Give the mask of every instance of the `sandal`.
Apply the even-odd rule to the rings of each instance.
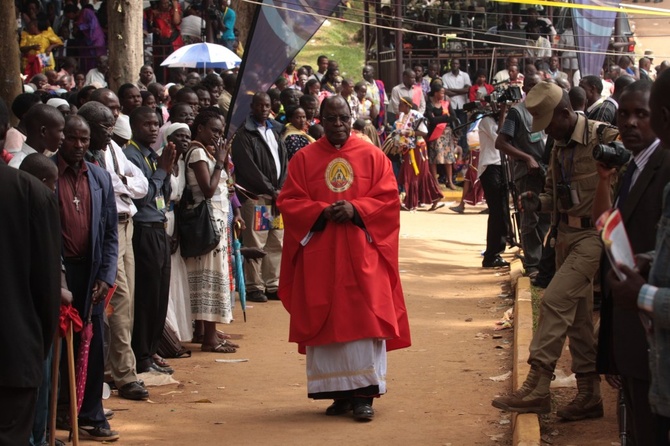
[[[231,345],[227,340],[215,346],[207,346],[203,345],[201,350],[204,352],[227,353],[236,353],[236,348]]]
[[[432,206],[427,210],[430,211],[434,211],[438,209],[443,208],[445,205],[445,203],[438,202],[434,202]]]
[[[152,355],[153,362],[160,367],[166,368],[170,367],[169,363],[163,358],[157,354],[153,354],[155,355]]]

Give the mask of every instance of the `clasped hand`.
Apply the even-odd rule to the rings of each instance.
[[[354,210],[353,205],[349,202],[345,200],[341,200],[334,203],[323,210],[323,214],[326,219],[333,222],[338,223],[343,223],[352,220],[354,215]]]

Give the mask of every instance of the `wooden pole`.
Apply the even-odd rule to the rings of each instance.
[[[142,24],[143,12],[142,8],[143,2],[135,0],[112,0],[107,3],[108,11],[108,32],[109,62],[110,66],[109,75],[109,88],[116,92],[123,83],[134,83],[143,64],[143,31]]]
[[[56,421],[57,413],[58,387],[59,368],[61,347],[62,340],[57,329],[56,333],[54,337],[53,352],[51,368],[50,406],[49,407],[49,446],[55,446]]]
[[[0,40],[2,43],[0,46],[0,68],[0,96],[5,102],[9,109],[15,97],[22,92],[22,81],[20,77],[20,55],[17,28],[16,12],[14,0],[0,0],[0,6],[2,13],[0,13]]]
[[[68,361],[69,392],[70,398],[70,420],[73,446],[79,446],[78,418],[76,386],[75,367],[75,357],[73,341],[73,330],[72,323],[70,323],[66,337]]]

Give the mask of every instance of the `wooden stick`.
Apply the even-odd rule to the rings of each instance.
[[[72,323],[70,323],[66,338],[67,344],[68,366],[69,385],[70,403],[70,419],[72,439],[73,446],[79,446],[78,425],[77,397],[76,392],[75,365],[75,358],[73,342],[73,330]]]
[[[56,430],[57,404],[59,368],[61,344],[61,338],[57,329],[54,337],[53,352],[51,368],[50,406],[49,408],[50,412],[49,423],[49,446],[55,446],[56,436],[55,438]]]

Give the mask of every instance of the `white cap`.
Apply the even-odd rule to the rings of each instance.
[[[61,106],[70,106],[68,102],[66,100],[59,98],[52,98],[47,101],[46,105],[53,106],[51,107],[57,108]]]
[[[129,116],[122,114],[117,118],[113,133],[121,138],[128,140],[132,139],[132,132],[129,121]]]

